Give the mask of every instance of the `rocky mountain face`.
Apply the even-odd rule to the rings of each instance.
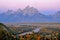
[[[28,6],[27,7],[23,9],[24,16],[25,15],[27,14],[31,16],[35,14],[38,14],[39,12],[36,8]]]
[[[56,12],[53,16],[56,18],[59,18],[60,20],[60,11]]]
[[[22,10],[20,9],[16,10],[18,11],[9,10],[6,12],[0,13],[0,22],[60,22],[60,11],[56,12],[54,15],[50,15],[49,17],[49,15],[45,15],[39,12],[36,8],[28,6]]]

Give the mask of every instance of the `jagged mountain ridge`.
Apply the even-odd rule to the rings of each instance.
[[[46,15],[43,14],[39,12],[36,8],[27,6],[27,7],[22,10],[20,9],[16,10],[18,11],[9,10],[6,12],[0,14],[0,22],[60,22],[60,15],[59,17],[60,13],[60,12],[58,12],[52,16]]]

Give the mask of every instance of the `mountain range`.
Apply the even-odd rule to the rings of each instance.
[[[9,10],[5,12],[1,13],[0,14],[0,22],[60,22],[60,11],[58,11],[53,15],[45,15],[39,12],[36,8],[28,6],[23,9],[24,10],[18,9],[17,11]]]

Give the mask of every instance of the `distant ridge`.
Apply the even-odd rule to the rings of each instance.
[[[60,11],[57,12],[53,15],[45,15],[40,12],[35,8],[33,7],[27,6],[27,7],[22,10],[20,9],[16,10],[18,11],[9,10],[6,12],[0,13],[0,22],[60,22]]]

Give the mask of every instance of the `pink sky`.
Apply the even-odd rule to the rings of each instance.
[[[6,9],[16,9],[21,8],[22,9],[26,7],[28,5],[32,6],[40,10],[44,10],[48,9],[52,10],[50,9],[55,10],[60,10],[60,0],[0,0],[0,8],[3,9],[1,8]]]

